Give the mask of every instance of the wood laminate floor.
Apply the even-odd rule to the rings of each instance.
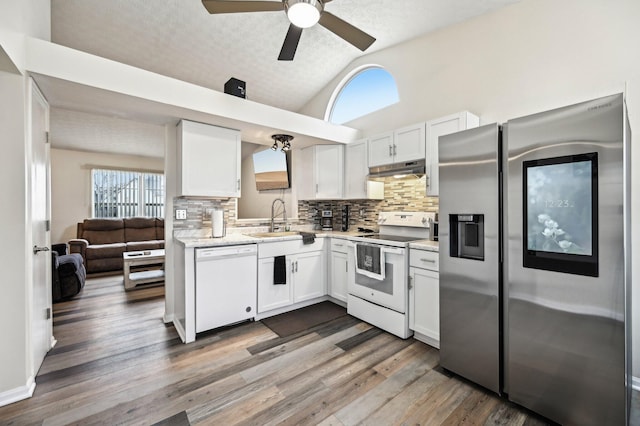
[[[282,339],[260,322],[251,322],[202,335],[192,344],[182,345],[173,327],[162,322],[164,310],[163,286],[124,292],[121,276],[88,280],[83,292],[73,300],[54,305],[54,334],[58,342],[47,356],[36,379],[37,387],[32,398],[0,408],[0,425],[120,424],[225,425],[311,424],[332,425],[542,425],[544,420],[474,385],[451,376],[438,367],[438,350],[412,339],[402,340],[347,315],[331,322]]]

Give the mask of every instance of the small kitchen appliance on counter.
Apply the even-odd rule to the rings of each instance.
[[[438,241],[439,225],[438,219],[438,215],[436,212],[435,217],[435,219],[429,219],[430,231],[429,236],[429,240],[434,241]]]
[[[331,210],[322,210],[321,215],[321,226],[323,231],[332,231],[333,229],[333,214]]]
[[[349,227],[349,207],[350,206],[346,205],[342,207],[341,212],[341,231],[345,232],[348,231]]]

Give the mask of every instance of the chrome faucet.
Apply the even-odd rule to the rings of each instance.
[[[270,232],[274,232],[275,230],[274,219],[276,214],[275,211],[275,206],[278,201],[282,204],[282,208],[283,220],[286,224],[287,217],[286,216],[286,209],[284,200],[281,198],[277,198],[273,201],[271,209],[271,225]]]

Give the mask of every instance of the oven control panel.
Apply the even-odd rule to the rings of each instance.
[[[379,212],[378,225],[393,226],[415,227],[424,228],[429,228],[431,222],[435,221],[436,213],[434,212]]]

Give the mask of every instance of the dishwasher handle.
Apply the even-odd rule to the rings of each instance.
[[[238,246],[225,247],[218,248],[196,249],[196,260],[201,261],[218,260],[218,259],[243,257],[248,256],[257,256],[257,248],[255,244],[254,245]]]

